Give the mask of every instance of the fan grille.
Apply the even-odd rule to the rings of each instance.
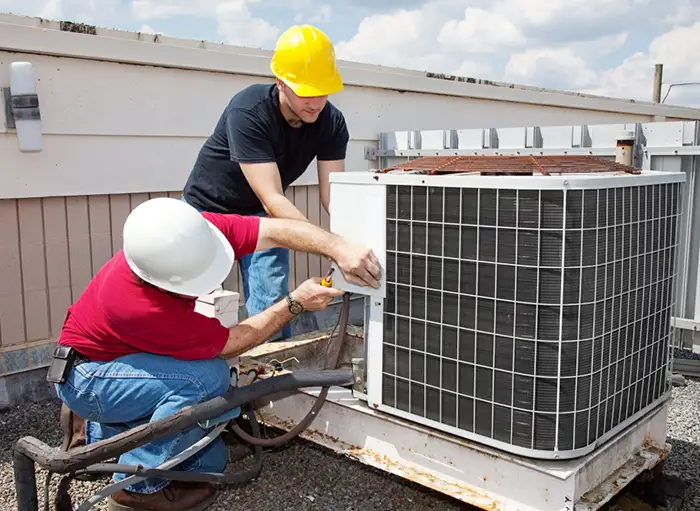
[[[653,404],[667,389],[666,371],[670,336],[679,183],[579,190],[516,190],[414,185],[387,185],[387,291],[384,320],[382,401],[385,406],[508,445],[539,451],[571,451],[588,447],[630,417]]]

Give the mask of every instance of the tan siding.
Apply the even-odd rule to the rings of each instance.
[[[2,284],[0,288],[0,340],[3,346],[10,346],[26,342],[26,337],[24,317],[24,300],[22,282],[18,216],[16,200],[0,200],[0,280]]]
[[[289,265],[290,269],[289,274],[289,287],[292,291],[297,285],[296,274],[295,255],[294,251],[290,250],[289,255]],[[294,203],[295,201],[295,187],[289,187],[285,193],[287,198]]]
[[[60,197],[43,198],[44,233],[46,246],[46,263],[49,298],[50,332],[57,332],[60,328],[65,317],[66,310],[71,302],[71,287],[66,208],[66,200]]]
[[[111,216],[109,201],[109,196],[104,195],[92,196],[88,198],[89,225],[92,260],[92,276],[112,257],[112,235]],[[118,229],[116,225],[114,230]]]
[[[160,197],[180,198],[180,190],[157,193],[122,194],[0,200],[0,280],[4,283],[0,288],[0,348],[15,348],[28,343],[56,338],[63,322],[67,307],[78,298],[94,275],[109,258],[121,248],[123,224],[130,211],[149,198]],[[317,185],[290,188],[286,194],[313,223],[328,228],[330,219],[322,206]],[[329,262],[322,257],[291,251],[290,256],[290,288],[292,289],[309,277],[322,275],[328,268]],[[237,264],[224,284],[225,288],[243,293],[240,271]]]
[[[319,193],[319,196],[320,226],[326,230],[330,230],[330,217],[328,212],[324,208],[321,202]],[[321,261],[321,274],[324,275],[330,268],[331,264],[329,260],[322,256]],[[318,192],[318,186],[317,188],[317,194]]]
[[[321,221],[320,217],[321,203],[318,185],[311,185],[307,187],[307,217],[312,224],[316,225],[320,225]],[[321,256],[314,254],[306,254],[308,261],[308,277],[315,277],[320,276],[321,270]]]
[[[300,283],[309,278],[308,254],[303,252],[293,252],[294,259],[296,283]],[[294,187],[294,201],[295,205],[300,212],[308,218],[308,187]],[[294,283],[290,283],[290,287],[294,287]],[[291,257],[290,259],[290,265],[292,264]]]
[[[66,197],[66,208],[68,232],[68,237],[72,300],[75,301],[83,291],[92,277],[92,261],[89,224],[88,197]]]
[[[110,195],[110,202],[111,233],[112,247],[112,256],[122,248],[123,236],[122,229],[125,221],[131,210],[131,201],[129,195]]]

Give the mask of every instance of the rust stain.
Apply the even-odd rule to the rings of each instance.
[[[526,156],[500,155],[475,155],[471,156],[426,156],[400,163],[376,172],[383,173],[419,172],[432,175],[461,173],[484,175],[531,175],[538,173],[547,176],[554,174],[603,173],[640,174],[640,170],[608,159],[589,155],[539,156],[530,155]]]
[[[345,455],[366,462],[372,465],[379,466],[386,471],[453,497],[476,506],[486,511],[494,511],[501,508],[500,502],[481,492],[465,484],[457,482],[448,482],[436,477],[430,473],[409,467],[397,460],[369,449],[355,445],[351,445],[341,449]],[[328,441],[342,448],[343,444],[338,438],[310,428],[301,435],[310,439],[318,439]],[[486,477],[482,477],[483,481],[486,482]]]

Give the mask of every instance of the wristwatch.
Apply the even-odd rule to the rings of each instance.
[[[289,310],[292,314],[297,315],[304,311],[304,307],[297,301],[292,298],[290,294],[287,297],[287,302]]]

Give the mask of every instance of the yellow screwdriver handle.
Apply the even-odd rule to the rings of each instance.
[[[321,285],[325,287],[331,287],[332,283],[332,272],[333,274],[334,270],[332,267],[330,270],[322,280]]]

